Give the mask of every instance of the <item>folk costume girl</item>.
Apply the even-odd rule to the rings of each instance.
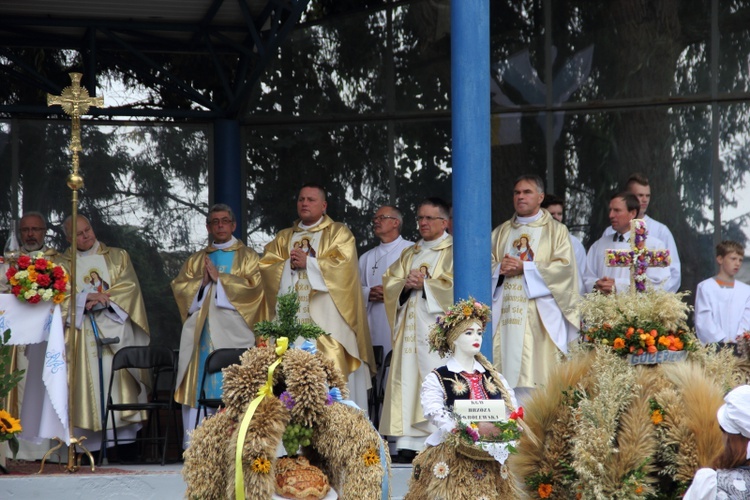
[[[515,480],[505,463],[509,453],[509,443],[501,441],[502,429],[492,422],[462,423],[453,411],[456,400],[498,399],[504,402],[507,416],[512,419],[520,418],[514,393],[504,378],[480,352],[483,332],[490,319],[490,308],[470,298],[454,304],[433,326],[429,338],[430,347],[443,358],[448,358],[446,364],[432,371],[424,380],[421,391],[421,401],[425,416],[438,430],[429,436],[426,442],[427,448],[415,458],[406,500],[445,498],[460,500],[481,498],[492,499],[515,498],[519,496]],[[477,437],[477,446],[467,444],[466,431]],[[509,425],[516,429],[515,420],[509,420]]]

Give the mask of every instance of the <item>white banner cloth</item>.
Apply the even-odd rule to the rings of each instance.
[[[47,343],[43,359],[30,358],[25,392],[21,406],[21,423],[23,430],[20,436],[27,440],[38,442],[46,438],[61,438],[68,444],[70,440],[68,425],[68,386],[63,321],[60,307],[46,302],[31,304],[19,301],[13,294],[0,294],[0,334],[7,329],[11,330],[9,345],[25,345]]]

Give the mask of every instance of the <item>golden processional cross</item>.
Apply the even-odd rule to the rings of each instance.
[[[670,250],[649,250],[646,245],[647,230],[645,220],[641,219],[633,219],[630,223],[629,249],[606,249],[606,266],[611,267],[630,267],[631,293],[646,292],[646,272],[649,267],[667,267],[671,264]]]
[[[80,340],[76,330],[76,312],[75,301],[77,242],[78,192],[83,186],[83,178],[79,172],[79,154],[82,150],[80,131],[80,118],[82,114],[87,114],[91,106],[103,107],[104,103],[103,97],[90,97],[87,89],[80,86],[82,73],[69,73],[73,85],[65,87],[59,96],[48,94],[47,99],[48,106],[60,105],[65,113],[71,117],[72,121],[70,147],[72,158],[72,168],[66,182],[68,187],[72,190],[71,233],[71,252],[70,275],[71,291],[69,300],[73,302],[70,312],[70,322],[67,339],[71,354],[68,360],[68,423],[70,443],[68,450],[68,461],[66,470],[71,473],[80,469],[80,458],[76,459],[75,446],[80,447],[89,457],[92,472],[95,468],[92,454],[81,444],[85,437],[78,438],[74,437],[74,424],[73,420],[74,412],[73,390],[75,386],[75,364]],[[57,437],[59,444],[47,452],[42,461],[40,472],[43,470],[45,461],[50,454],[60,448],[64,442]],[[106,447],[106,442],[101,444]]]

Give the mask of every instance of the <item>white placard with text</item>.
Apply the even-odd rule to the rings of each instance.
[[[506,413],[504,400],[456,400],[454,403],[454,411],[460,416],[462,420],[467,422],[496,421],[506,421]]]

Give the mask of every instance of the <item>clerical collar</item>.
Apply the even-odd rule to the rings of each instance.
[[[517,215],[516,214],[516,219],[519,224],[528,224],[534,222],[538,220],[543,217],[543,213],[540,209],[535,215],[524,217]]]
[[[77,252],[79,256],[89,256],[94,255],[97,253],[100,246],[100,245],[97,239],[94,244],[89,250],[83,251],[77,249]]]
[[[392,241],[387,243],[381,242],[379,246],[380,248],[384,249],[389,250],[393,247],[398,245],[403,239],[400,234],[399,236],[398,234],[397,238]]]
[[[325,215],[323,215],[318,221],[313,224],[309,225],[304,225],[301,220],[299,224],[298,225],[300,229],[306,230],[311,229],[315,227],[321,223],[324,219]]]
[[[236,239],[233,235],[230,240],[226,242],[222,243],[212,243],[213,247],[219,250],[223,250],[230,247],[236,242]]]
[[[438,245],[439,244],[449,236],[447,232],[444,232],[441,236],[434,240],[430,241],[426,241],[422,240],[422,244],[421,246],[428,249],[432,248]]]
[[[460,373],[465,370],[460,365],[453,357],[452,357],[448,359],[446,364],[446,368],[450,371],[454,373]],[[480,373],[484,373],[486,370],[475,358],[473,367],[473,371],[477,371]]]

